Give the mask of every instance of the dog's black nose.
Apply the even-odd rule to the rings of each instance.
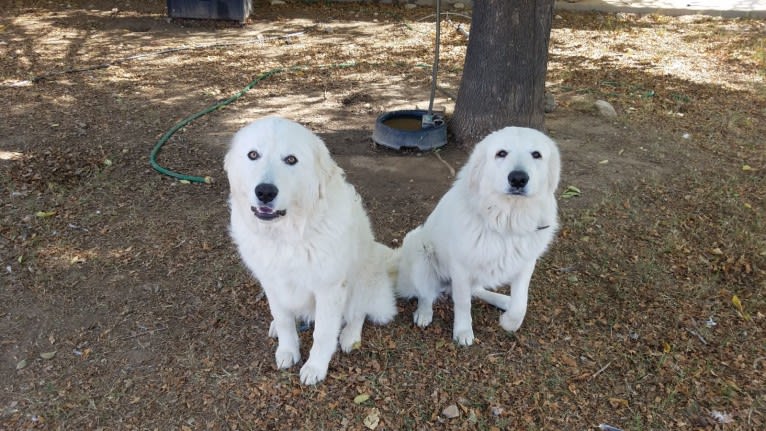
[[[260,201],[264,203],[268,203],[275,199],[278,194],[278,189],[275,185],[267,183],[261,183],[255,187],[255,192],[256,196]]]
[[[508,178],[508,182],[512,188],[516,189],[520,189],[526,186],[529,180],[528,174],[524,171],[514,170],[509,173]]]

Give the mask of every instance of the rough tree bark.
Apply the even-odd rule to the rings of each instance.
[[[522,126],[544,130],[544,96],[548,49],[553,11],[554,0],[476,0],[473,7],[472,21],[464,68],[453,117],[451,121],[451,128],[460,146],[469,148],[492,131],[508,126]]]

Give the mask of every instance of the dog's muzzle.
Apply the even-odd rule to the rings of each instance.
[[[508,179],[509,189],[508,193],[512,195],[526,195],[525,187],[529,181],[529,175],[525,171],[517,170],[512,170],[508,175]]]
[[[252,211],[256,217],[262,220],[272,220],[285,215],[287,211],[283,210],[275,210],[272,206],[268,205],[270,203],[275,199],[279,192],[278,188],[274,184],[266,183],[260,183],[255,188],[255,194],[258,201],[264,205],[251,206]]]

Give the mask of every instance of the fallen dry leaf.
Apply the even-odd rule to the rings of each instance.
[[[361,404],[369,400],[371,395],[364,393],[356,396],[353,401],[356,404]]]
[[[49,360],[55,357],[55,356],[57,352],[56,351],[53,351],[49,352],[45,352],[40,354],[40,356],[42,359]]]
[[[616,409],[629,407],[628,406],[629,404],[627,400],[620,398],[610,397],[608,401],[611,407]]]
[[[373,430],[377,428],[380,422],[380,413],[377,408],[373,407],[369,411],[367,415],[363,421],[365,427],[371,430]]]

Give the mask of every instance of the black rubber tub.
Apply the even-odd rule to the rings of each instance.
[[[252,0],[167,0],[168,17],[175,18],[208,19],[219,20],[230,20],[234,21],[245,22],[252,11]]]
[[[446,144],[447,140],[447,127],[443,116],[439,114],[434,114],[431,122],[423,127],[423,116],[429,113],[424,110],[398,110],[384,113],[377,118],[372,138],[377,144],[398,150],[402,148],[417,148],[422,151],[438,148]]]

